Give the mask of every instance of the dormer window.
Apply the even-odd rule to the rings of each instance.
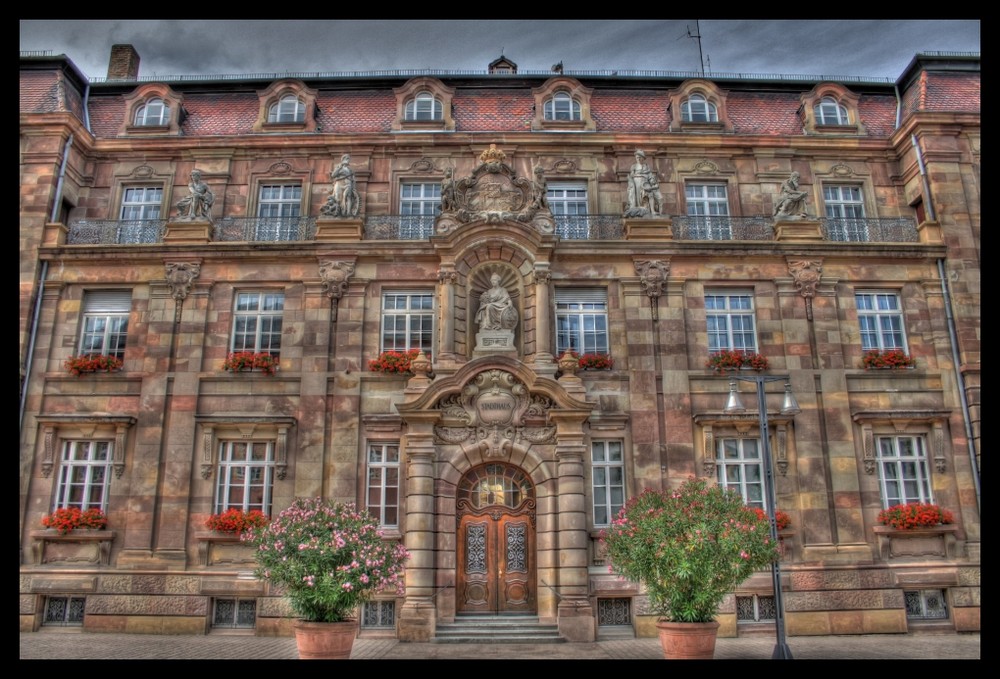
[[[170,109],[161,98],[153,98],[137,108],[135,112],[134,124],[137,126],[164,126],[168,125],[170,117]]]
[[[685,122],[709,122],[713,123],[718,122],[718,114],[716,106],[710,102],[702,94],[692,94],[689,98],[684,101],[682,105],[682,120]]]
[[[545,102],[544,113],[545,120],[556,121],[581,121],[581,107],[578,101],[574,100],[567,92],[558,92]]]
[[[303,123],[305,115],[305,105],[299,98],[289,93],[270,106],[268,113],[268,123]]]
[[[405,105],[405,120],[410,121],[420,121],[441,120],[443,116],[443,110],[442,103],[429,92],[425,91],[418,94]]]
[[[816,123],[820,125],[846,125],[850,124],[846,107],[839,104],[831,97],[823,97],[819,104],[815,108]]]

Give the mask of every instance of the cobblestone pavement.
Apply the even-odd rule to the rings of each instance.
[[[37,633],[20,633],[20,659],[143,659],[198,659],[280,660],[298,658],[294,638],[223,635],[189,636],[108,634],[45,630]],[[589,660],[629,659],[650,660],[663,658],[657,639],[610,640],[591,643],[535,644],[469,644],[401,643],[394,639],[357,639],[353,648],[352,660],[452,659]],[[787,641],[794,658],[806,660],[887,659],[980,659],[980,633],[970,634],[935,634],[792,637]],[[761,636],[735,639],[720,638],[717,643],[715,659],[770,659],[775,639]]]

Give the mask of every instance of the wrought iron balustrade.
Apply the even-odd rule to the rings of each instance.
[[[213,232],[213,240],[218,241],[277,242],[314,240],[316,230],[316,217],[229,217],[218,220],[215,224]]]
[[[78,220],[68,224],[67,244],[76,245],[133,244],[149,244],[162,242],[165,231],[166,220],[158,219],[148,220]]]
[[[374,240],[424,240],[434,234],[434,223],[437,218],[437,215],[378,215],[365,217],[364,238]]]
[[[774,240],[773,219],[765,215],[747,216],[696,216],[685,215],[672,217],[674,240],[713,240],[717,241],[734,240]]]
[[[828,241],[841,242],[920,242],[915,220],[907,217],[896,218],[825,218],[821,220],[821,227],[824,239]]]
[[[556,235],[564,239],[573,240],[614,240],[623,238],[623,218],[618,215],[554,215]]]

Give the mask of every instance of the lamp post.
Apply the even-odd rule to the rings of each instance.
[[[729,385],[729,393],[724,410],[727,414],[746,411],[740,399],[736,381],[753,382],[756,387],[761,444],[763,457],[765,489],[771,539],[778,545],[778,535],[776,517],[776,498],[773,473],[773,464],[768,427],[767,405],[765,387],[765,383],[784,381],[785,385],[784,397],[780,413],[786,415],[794,415],[801,411],[792,393],[788,376],[752,375],[731,375]],[[774,560],[771,566],[775,604],[776,628],[776,643],[771,659],[792,659],[792,655],[786,641],[779,560]]]

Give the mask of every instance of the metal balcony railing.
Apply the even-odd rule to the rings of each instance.
[[[316,231],[316,217],[229,217],[218,220],[215,224],[213,232],[213,241],[281,242],[314,240]]]
[[[614,240],[623,238],[623,218],[619,215],[554,215],[556,235],[564,239],[573,240]]]
[[[716,241],[735,240],[774,240],[773,220],[765,215],[749,216],[685,216],[672,216],[674,240],[712,240]]]
[[[841,242],[919,242],[919,237],[915,220],[905,217],[899,218],[860,218],[840,219],[826,218],[821,220],[821,227],[824,239],[828,241]]]
[[[68,227],[67,244],[76,245],[131,244],[149,244],[162,242],[165,231],[166,220],[158,219],[149,220],[80,220],[70,223]]]
[[[371,240],[425,240],[434,234],[434,223],[437,218],[437,215],[378,215],[365,217],[364,238]]]

